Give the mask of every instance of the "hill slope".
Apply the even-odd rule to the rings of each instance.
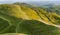
[[[21,5],[13,4],[4,4],[0,5],[0,26],[1,24],[0,29],[0,33],[22,33],[30,35],[56,35],[60,35],[60,25],[59,27],[60,21],[60,15],[55,12],[51,13],[53,12],[47,12],[46,10],[36,7],[34,7],[30,8],[32,7],[27,7],[22,5],[21,7]],[[44,33],[45,34],[43,34],[43,33]]]
[[[29,8],[35,11],[35,12],[33,12],[37,14],[37,16],[39,16],[39,18],[37,20],[45,23],[50,25],[50,24],[53,25],[56,24],[59,25],[60,23],[59,21],[60,21],[60,16],[59,13],[57,13],[57,11],[59,12],[59,8],[57,8],[58,6],[55,6],[50,8],[48,7],[49,9],[47,9],[47,7],[46,8],[42,6],[42,7],[36,7],[36,6],[33,6],[25,3],[15,3],[16,5],[22,6],[21,9],[25,12],[25,11],[28,12],[30,15],[32,15],[31,18],[32,18],[32,16],[34,16],[34,15],[31,14],[32,13],[32,11],[31,11],[30,10],[28,11],[28,9],[25,8]],[[55,10],[50,12],[50,10]],[[36,15],[35,16],[37,18]],[[53,9],[50,9],[53,8]],[[24,7],[26,7],[24,8]],[[56,9],[57,8],[57,9]],[[23,9],[24,9],[24,10]],[[57,10],[58,9],[58,10]],[[27,11],[26,11],[27,10]],[[57,10],[57,11],[56,10]],[[30,13],[31,12],[31,13]],[[34,18],[34,17],[33,17]],[[35,19],[34,20],[35,20]],[[53,19],[53,20],[52,19]],[[56,25],[55,26],[56,26]]]

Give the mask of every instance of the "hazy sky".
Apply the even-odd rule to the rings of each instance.
[[[0,2],[3,1],[60,1],[60,0],[0,0]]]
[[[3,3],[9,3],[20,2],[29,2],[40,1],[59,1],[60,3],[60,0],[0,0],[0,4]]]

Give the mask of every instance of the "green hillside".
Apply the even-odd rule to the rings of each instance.
[[[20,34],[20,35],[60,35],[60,14],[56,12],[50,12],[50,10],[48,11],[45,8],[35,7],[35,6],[31,6],[29,4],[22,4],[21,2],[20,4],[17,3],[17,4],[15,3],[15,4],[0,4],[0,33],[1,35],[19,35]],[[21,4],[22,4],[22,5]],[[26,6],[27,5],[27,6]]]

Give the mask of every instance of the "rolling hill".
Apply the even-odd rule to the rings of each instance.
[[[41,8],[41,7],[35,7],[35,6],[31,6],[30,4],[25,4],[25,3],[24,4],[23,3],[14,3],[14,4],[0,4],[0,33],[1,35],[5,35],[5,33],[10,33],[14,35],[14,33],[18,33],[18,35],[19,35],[19,33],[22,33],[27,35],[60,35],[60,14],[57,13],[57,11],[56,12],[54,7],[54,12],[53,11],[51,13],[50,10],[47,11],[45,8]],[[9,35],[9,34],[6,34],[6,35]],[[50,9],[50,8],[49,8]],[[53,9],[52,10],[53,10]]]

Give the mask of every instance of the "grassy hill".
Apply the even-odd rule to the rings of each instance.
[[[50,12],[46,10],[45,11],[45,7],[44,9],[39,7],[35,7],[28,5],[28,6],[27,8],[26,4],[21,4],[23,5],[17,4],[0,4],[0,34],[2,35],[6,35],[3,33],[12,33],[14,35],[13,33],[21,33],[29,35],[60,35],[60,25],[59,27],[60,23],[60,15],[55,12]],[[8,35],[10,34],[5,34]]]

